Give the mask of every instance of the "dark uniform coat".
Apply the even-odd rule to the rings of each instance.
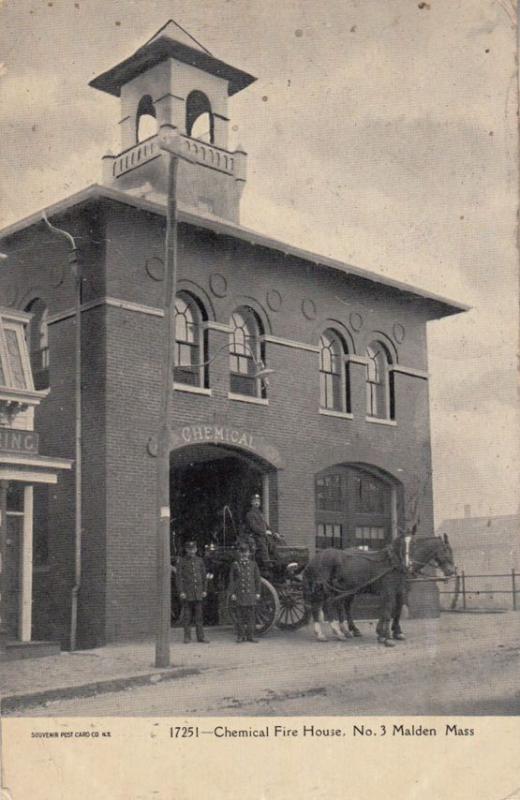
[[[179,593],[185,593],[187,602],[199,601],[203,601],[203,595],[207,590],[206,567],[202,558],[196,555],[191,557],[187,556],[182,557],[178,560],[176,570],[176,586]]]
[[[262,512],[259,508],[251,508],[247,513],[245,518],[247,530],[247,533],[251,534],[256,537],[266,535],[267,525]]]
[[[230,572],[230,576],[229,593],[236,596],[238,605],[245,606],[254,606],[256,603],[256,595],[259,595],[261,590],[261,582],[260,573],[256,562],[249,559],[245,560],[241,559],[232,564]]]

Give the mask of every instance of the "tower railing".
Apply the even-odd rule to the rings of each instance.
[[[244,156],[242,153],[235,154],[212,144],[180,134],[181,146],[192,161],[224,173],[239,178],[241,167],[237,155]],[[116,179],[140,166],[161,156],[163,152],[160,148],[158,135],[154,135],[113,157],[107,156],[112,159],[111,170],[112,177]]]

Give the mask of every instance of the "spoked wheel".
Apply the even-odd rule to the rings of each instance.
[[[278,587],[278,593],[280,605],[280,612],[276,623],[278,628],[286,630],[295,630],[307,624],[310,616],[309,610],[305,604],[301,587],[289,585]]]
[[[280,604],[278,595],[275,589],[270,582],[261,577],[261,597],[256,606],[256,632],[260,635],[265,633],[271,629],[275,623],[280,613]]]
[[[256,625],[255,629],[257,635],[262,635],[269,631],[275,623],[280,613],[280,605],[278,595],[273,586],[265,579],[261,577],[261,596],[256,605]],[[229,615],[234,622],[236,622],[236,603],[228,597],[227,606]]]

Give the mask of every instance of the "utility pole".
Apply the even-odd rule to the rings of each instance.
[[[162,385],[160,415],[157,439],[157,543],[157,588],[158,606],[155,661],[155,667],[170,667],[171,584],[170,523],[170,444],[171,434],[170,417],[172,404],[175,360],[175,305],[177,278],[177,181],[178,159],[176,154],[170,150],[168,154],[168,186],[165,249],[164,282],[165,291],[164,300],[164,326],[162,362]]]

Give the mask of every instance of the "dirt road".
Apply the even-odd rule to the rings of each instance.
[[[439,620],[408,620],[406,624],[407,640],[390,650],[376,644],[372,622],[360,623],[364,638],[345,642],[331,641],[321,644],[313,640],[310,628],[293,633],[274,632],[258,644],[234,644],[228,632],[214,631],[205,656],[191,644],[190,657],[200,659],[201,674],[147,687],[82,699],[55,702],[25,711],[24,716],[129,715],[133,716],[226,715],[425,715],[520,714],[520,614],[512,612],[500,614],[443,614]],[[179,645],[175,653],[188,654]]]

